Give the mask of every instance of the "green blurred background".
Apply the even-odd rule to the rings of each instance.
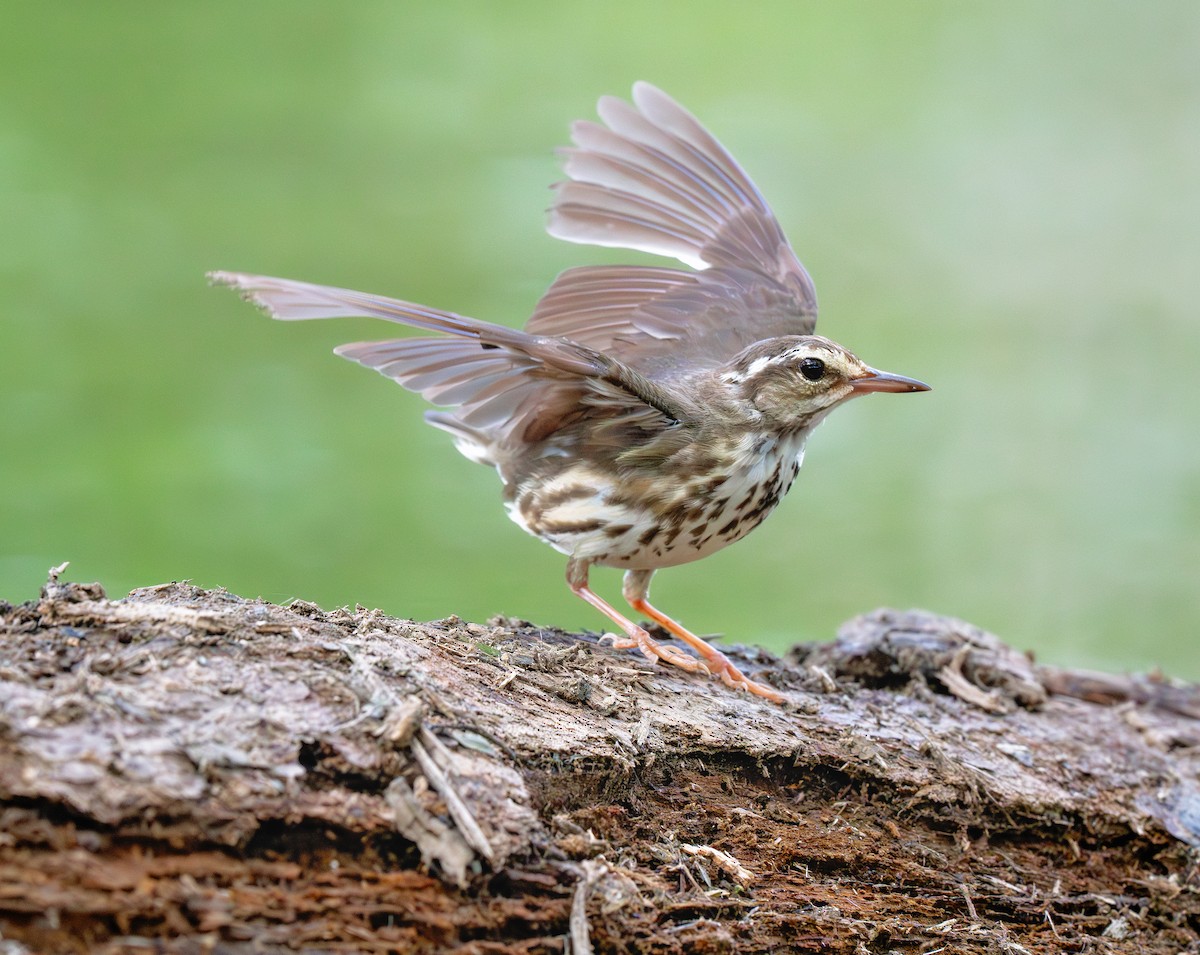
[[[328,353],[336,343],[394,333],[368,321],[274,324],[202,278],[209,268],[256,271],[389,294],[518,325],[558,270],[635,256],[554,242],[541,229],[569,120],[594,116],[595,99],[646,78],[677,96],[727,143],[771,201],[822,295],[821,329],[877,366],[929,380],[932,394],[855,401],[818,432],[793,495],[748,542],[656,578],[655,601],[699,631],[780,648],[797,639],[829,639],[842,619],[880,605],[924,607],[967,618],[1049,661],[1200,677],[1200,322],[1200,6],[1193,2],[815,3],[508,4],[288,3],[9,5],[0,44],[0,598],[32,599],[51,564],[71,560],[70,579],[103,581],[111,593],[182,577],[269,600],[376,606],[413,618],[505,614],[576,629],[605,623],[565,588],[562,557],[507,521],[494,474],[459,457],[446,436],[422,424],[420,399]],[[618,575],[601,569],[593,582],[616,598]]]

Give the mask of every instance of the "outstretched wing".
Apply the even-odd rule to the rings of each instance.
[[[799,311],[794,290],[751,269],[716,267],[700,272],[633,266],[601,266],[570,269],[559,276],[538,304],[525,329],[532,334],[565,337],[609,354],[655,380],[684,376],[700,369],[720,367],[753,342],[778,336],[812,334],[816,317]]]
[[[619,360],[575,341],[538,335],[407,302],[361,292],[277,278],[215,271],[209,279],[235,288],[274,318],[290,320],[353,316],[373,317],[450,335],[444,338],[410,338],[341,345],[334,353],[380,372],[436,404],[456,408],[454,415],[432,414],[431,422],[452,432],[466,456],[495,465],[497,450],[544,440],[589,409],[603,404],[614,416],[662,423],[696,413]]]
[[[609,96],[601,99],[597,110],[607,126],[581,120],[571,127],[575,147],[563,150],[568,181],[558,184],[547,227],[551,235],[575,242],[630,248],[673,257],[701,271],[630,267],[575,268],[561,275],[542,300],[526,329],[535,334],[570,336],[607,351],[611,343],[626,361],[659,375],[669,375],[673,367],[719,364],[754,341],[785,334],[810,334],[815,326],[816,298],[811,279],[795,255],[761,194],[727,151],[692,115],[655,87],[639,82],[633,89],[633,105]]]

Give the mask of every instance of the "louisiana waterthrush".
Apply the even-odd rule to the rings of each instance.
[[[773,510],[798,474],[808,435],[834,407],[859,394],[929,390],[920,381],[872,369],[841,345],[813,334],[817,310],[814,287],[760,193],[727,151],[693,116],[652,85],[637,83],[630,103],[604,96],[597,109],[605,125],[580,120],[572,126],[573,147],[562,150],[567,181],[557,184],[547,231],[567,241],[640,250],[677,258],[693,270],[638,266],[572,268],[556,278],[522,331],[372,294],[261,276],[215,271],[210,279],[234,287],[276,319],[371,316],[445,335],[345,344],[335,353],[379,372],[447,410],[426,412],[428,422],[449,432],[464,456],[497,469],[511,519],[566,555],[570,588],[623,630],[616,644],[774,700],[783,699],[776,689],[746,677],[726,656],[649,604],[649,584],[655,570],[700,559],[747,535]],[[629,604],[695,650],[698,657],[658,641],[589,588],[591,565],[625,568],[623,595]]]

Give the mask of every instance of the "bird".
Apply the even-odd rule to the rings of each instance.
[[[605,637],[615,645],[778,703],[786,698],[776,687],[748,677],[722,652],[649,603],[650,582],[656,571],[701,559],[744,537],[772,512],[798,476],[809,434],[836,407],[861,394],[927,392],[924,382],[871,368],[845,347],[815,333],[817,301],[814,285],[760,192],[732,156],[696,118],[661,89],[638,81],[629,100],[604,95],[596,106],[600,122],[580,120],[571,125],[572,145],[560,150],[566,179],[555,184],[546,229],[551,236],[571,242],[640,251],[678,260],[686,269],[643,264],[570,267],[554,280],[521,330],[426,306],[353,290],[239,272],[210,272],[210,282],[231,287],[274,319],[291,320],[352,316],[375,317],[436,334],[340,345],[334,354],[379,372],[440,408],[425,413],[427,422],[449,433],[461,454],[498,471],[508,514],[517,525],[565,555],[567,586],[622,631]],[[622,594],[629,606],[695,652],[657,639],[590,588],[592,566],[623,568]]]

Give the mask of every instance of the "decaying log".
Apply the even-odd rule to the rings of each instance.
[[[927,613],[879,611],[849,622],[833,644],[797,647],[784,662],[760,651],[731,651],[750,675],[778,686],[789,698],[781,707],[601,645],[595,635],[566,634],[517,621],[416,623],[361,609],[327,612],[302,601],[284,607],[175,583],[108,600],[100,587],[50,580],[40,600],[0,612],[0,952],[648,952],[1200,952],[1200,691],[1163,679],[1131,679],[1042,668],[971,625]]]

